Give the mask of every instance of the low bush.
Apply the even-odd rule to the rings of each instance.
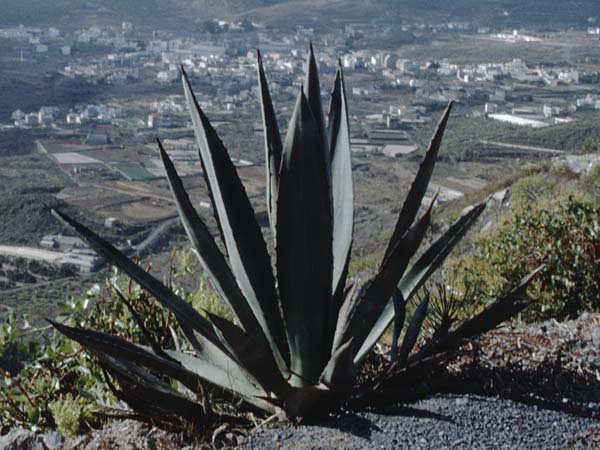
[[[560,198],[552,203],[531,204],[529,208],[518,208],[500,225],[493,231],[480,236],[475,242],[476,252],[459,258],[451,262],[447,271],[464,288],[472,288],[473,295],[482,302],[505,289],[533,268],[543,264],[546,268],[529,287],[529,293],[535,301],[532,306],[522,313],[526,320],[564,319],[576,317],[581,311],[597,311],[600,305],[600,204],[574,195]]]
[[[48,327],[36,328],[30,326],[26,316],[17,317],[13,313],[0,328],[0,435],[15,427],[23,427],[34,430],[55,429],[66,435],[76,435],[102,425],[105,421],[106,413],[119,413],[122,407],[105,382],[104,375],[94,359],[75,342]],[[167,349],[173,349],[180,345],[180,334],[171,314],[164,311],[136,285],[118,276],[116,272],[107,281],[103,290],[98,286],[89,291],[79,299],[60,303],[58,319],[75,326],[88,326],[140,344],[148,344],[148,337]],[[170,285],[186,300],[202,310],[225,315],[229,313],[221,305],[215,306],[216,295],[204,280],[199,287],[187,290],[176,284],[194,264],[185,254],[178,255],[169,272]],[[144,330],[150,331],[150,336],[143,335],[138,320],[143,320]]]

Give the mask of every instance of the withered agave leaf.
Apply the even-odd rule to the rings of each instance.
[[[326,339],[330,325],[330,309],[332,269],[332,236],[331,207],[325,162],[323,156],[323,150],[316,122],[304,93],[301,91],[292,117],[285,142],[279,181],[279,191],[277,211],[277,240],[276,245],[277,273],[281,304],[287,330],[291,359],[292,384],[298,387],[304,386],[308,380],[316,383],[328,359],[331,342]]]
[[[271,262],[263,236],[247,194],[227,151],[197,101],[185,72],[183,72],[183,80],[184,90],[191,116],[201,159],[204,166],[206,179],[211,188],[213,200],[213,208],[220,221],[232,271],[245,297],[266,334],[274,339],[282,356],[279,361],[287,355],[283,325],[280,314]]]

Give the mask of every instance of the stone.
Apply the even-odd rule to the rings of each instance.
[[[42,437],[29,430],[18,428],[10,431],[7,435],[0,437],[0,450],[49,450],[47,446],[45,445]]]
[[[65,437],[59,433],[55,431],[48,431],[42,435],[42,439],[44,443],[49,450],[55,450],[62,449],[64,445],[65,441]]]
[[[461,406],[466,405],[468,402],[468,398],[458,398],[455,400],[455,404]]]

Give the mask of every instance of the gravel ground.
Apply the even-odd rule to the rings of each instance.
[[[374,449],[566,449],[600,449],[600,314],[585,314],[576,320],[560,323],[553,321],[527,325],[510,325],[489,333],[473,344],[469,344],[448,368],[446,380],[453,394],[434,395],[417,403],[385,410],[341,414],[315,425],[270,424],[246,437],[226,427],[214,434],[209,434],[203,445],[188,442],[180,436],[134,421],[116,421],[105,427],[76,438],[67,438],[55,432],[39,434],[24,430],[13,430],[9,436],[0,437],[0,450],[107,450],[112,449],[135,450],[212,450],[211,440],[225,448],[236,448],[241,450]],[[518,399],[526,403],[512,401],[507,398]]]
[[[586,419],[558,411],[541,410],[534,406],[494,398],[466,395],[438,395],[409,406],[397,408],[393,410],[351,414],[332,419],[318,426],[282,427],[257,431],[243,442],[240,448],[245,450],[288,449],[292,450],[312,449],[436,449],[541,449],[600,448],[600,422],[592,419]]]

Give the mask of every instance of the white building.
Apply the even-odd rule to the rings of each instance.
[[[162,83],[168,84],[169,83],[175,82],[178,78],[178,73],[179,72],[170,70],[168,71],[160,71],[157,75],[157,80]]]

